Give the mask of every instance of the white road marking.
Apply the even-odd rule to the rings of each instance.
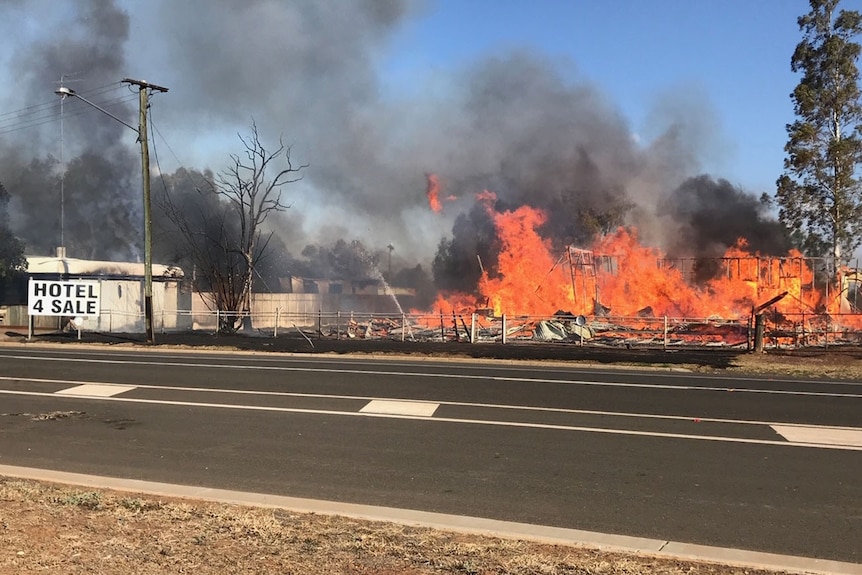
[[[862,446],[827,443],[797,442],[786,440],[771,440],[646,431],[551,424],[457,418],[429,417],[423,416],[313,409],[234,404],[225,404],[201,402],[142,399],[118,397],[101,397],[102,401],[182,407],[193,407],[283,413],[294,413],[318,415],[376,417],[411,420],[422,420],[437,423],[447,423],[481,425],[503,427],[537,429],[632,436],[669,438],[744,444],[767,445],[785,447],[802,447],[858,451],[862,451]],[[45,397],[53,394],[18,391],[0,390],[0,394]]]
[[[293,367],[275,366],[235,365],[215,363],[183,362],[100,360],[93,359],[19,356],[2,356],[18,359],[28,360],[107,364],[137,365],[156,366],[177,368],[182,367],[261,371],[320,373],[355,375],[378,375],[414,378],[418,376],[434,379],[474,380],[592,386],[597,387],[641,388],[677,391],[730,392],[775,395],[836,397],[862,399],[862,393],[845,393],[806,391],[797,391],[718,386],[702,386],[621,382],[600,382],[587,380],[519,377],[398,371]],[[821,382],[799,381],[816,386],[821,384],[860,386],[861,382]],[[686,375],[688,379],[704,379],[706,376]],[[679,379],[678,375],[663,373],[666,378]],[[746,378],[733,378],[744,382]],[[645,378],[651,377],[645,374]]]
[[[773,429],[789,441],[802,444],[813,444],[843,446],[862,447],[862,429],[796,425],[771,425]]]
[[[787,423],[762,420],[751,420],[727,418],[715,418],[686,415],[671,415],[629,412],[578,409],[495,403],[447,401],[434,402],[396,398],[352,395],[270,391],[141,384],[130,386],[106,382],[0,376],[0,381],[27,381],[36,383],[73,384],[81,388],[104,387],[127,388],[122,391],[128,391],[132,389],[239,395],[358,400],[369,402],[359,413],[373,415],[394,415],[430,417],[440,405],[523,411],[605,416],[627,418],[702,422],[762,426],[768,426],[780,434],[777,428],[803,428],[809,430],[842,430],[851,434],[862,433],[862,428]],[[0,390],[0,394],[42,396],[46,392],[35,392]],[[281,410],[314,413],[330,413],[326,411],[301,408],[271,408],[275,411]],[[205,407],[222,405],[233,408],[243,408],[244,404],[220,404],[196,402],[187,403]],[[411,412],[415,404],[433,406],[431,413],[425,414],[425,408],[418,409],[416,413]],[[181,403],[168,400],[139,400],[145,403],[149,402],[162,404]],[[109,397],[111,393],[95,393],[101,397]],[[794,437],[798,437],[800,433],[791,431]],[[398,409],[395,405],[403,405],[405,409]],[[345,413],[344,411],[332,411],[331,413]],[[376,409],[372,405],[384,406]],[[814,441],[805,443],[820,443]]]
[[[112,397],[128,391],[134,390],[136,386],[132,386],[112,384],[83,384],[55,392],[56,395],[94,397]]]
[[[412,416],[431,417],[440,405],[436,403],[412,401],[390,400],[373,400],[358,411],[365,413],[369,413],[387,415],[401,415]]]
[[[183,386],[129,385],[101,382],[0,376],[0,381],[22,381],[74,385],[53,394],[66,396],[100,398],[105,400],[147,404],[174,405],[260,411],[357,416],[386,417],[402,419],[430,419],[441,405],[490,408],[534,412],[549,412],[667,420],[693,420],[707,422],[768,426],[783,437],[785,441],[765,440],[699,435],[551,424],[471,419],[433,417],[434,422],[462,423],[589,432],[773,445],[812,447],[862,451],[862,428],[792,424],[764,421],[706,418],[688,416],[585,410],[517,405],[441,401],[437,402],[349,395],[301,393],[189,387]],[[138,399],[115,396],[136,389],[165,390],[225,394],[361,400],[369,402],[357,412],[346,411],[225,404],[204,402]],[[52,395],[44,392],[0,390],[0,394],[35,396]]]
[[[579,409],[478,402],[438,401],[435,405],[497,409],[531,412],[539,412],[607,416],[614,417],[679,421],[691,421],[761,426],[804,425],[762,420],[751,420],[727,418],[713,418],[696,415],[671,415],[630,412]],[[213,388],[143,384],[138,384],[133,388],[144,390],[173,391],[235,395],[242,395],[347,400],[374,401],[418,402],[410,399],[336,394],[290,392],[220,388]],[[122,384],[74,380],[34,378],[0,376],[0,381],[25,381],[37,383],[115,386]],[[17,392],[0,390],[0,394],[46,395],[42,392]],[[806,427],[818,428],[814,424]]]

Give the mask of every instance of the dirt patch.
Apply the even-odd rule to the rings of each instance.
[[[115,575],[169,573],[219,574],[240,573],[290,573],[310,575],[352,574],[371,575],[472,574],[564,575],[621,574],[681,575],[685,574],[748,575],[772,573],[745,568],[611,552],[571,546],[550,545],[322,515],[145,496],[108,491],[96,491],[33,481],[0,478],[0,573],[50,573]]]

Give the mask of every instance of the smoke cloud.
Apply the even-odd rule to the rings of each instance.
[[[20,0],[7,9],[13,16],[5,22],[26,31],[20,33],[8,31],[16,41],[5,75],[16,78],[14,95],[21,97],[17,106],[8,104],[12,94],[6,93],[6,106],[24,109],[17,124],[5,122],[0,129],[5,132],[0,140],[0,177],[11,194],[10,221],[13,229],[25,242],[28,253],[47,254],[63,242],[76,257],[130,260],[141,254],[142,216],[139,184],[135,185],[135,174],[140,174],[133,146],[137,135],[121,124],[89,114],[86,104],[75,98],[63,100],[52,94],[62,83],[103,102],[117,117],[134,118],[133,108],[122,97],[100,98],[100,91],[87,91],[85,86],[98,87],[117,82],[125,65],[124,46],[129,36],[129,16],[109,0],[90,0],[76,3],[72,11],[43,9],[42,3]],[[59,19],[44,31],[20,25],[41,15],[53,15]]]
[[[644,239],[668,250],[727,246],[753,229],[772,237],[754,197],[722,180],[699,176],[699,153],[709,148],[709,137],[692,118],[706,115],[694,105],[690,118],[672,118],[651,142],[639,142],[613,102],[587,79],[571,78],[575,63],[557,63],[540,54],[519,50],[482,59],[446,72],[426,97],[418,90],[384,93],[380,78],[388,47],[397,32],[424,8],[419,0],[317,0],[313,2],[154,1],[142,4],[115,0],[1,0],[4,10],[13,16],[1,25],[17,48],[3,63],[5,75],[18,78],[19,88],[1,99],[12,110],[48,101],[61,78],[82,94],[132,76],[169,87],[170,92],[154,96],[151,111],[159,169],[168,173],[180,168],[219,171],[228,166],[228,154],[241,150],[236,134],[246,134],[254,120],[271,148],[283,137],[296,159],[310,165],[302,182],[286,189],[285,197],[294,207],[273,225],[283,248],[298,255],[307,244],[360,240],[367,248],[383,252],[392,243],[397,262],[430,264],[443,236],[473,233],[466,217],[475,204],[473,195],[487,189],[497,193],[500,208],[529,204],[550,214],[542,233],[559,244],[584,241],[618,223],[637,224]],[[60,181],[58,121],[4,134],[0,123],[0,179],[14,198],[13,225],[31,249],[45,251],[58,242],[59,185],[74,198],[74,209],[66,214],[66,243],[87,251],[73,256],[132,257],[140,250],[139,164],[132,132],[69,98],[65,103],[62,154],[75,160],[77,177]],[[124,88],[105,93],[111,112],[136,124],[135,95]],[[428,174],[434,176],[440,198],[447,198],[438,214],[428,206]],[[715,209],[735,225],[712,229],[699,216]],[[53,15],[34,29],[11,24],[48,12]]]

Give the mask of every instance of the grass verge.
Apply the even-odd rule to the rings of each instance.
[[[752,575],[772,573],[730,566],[621,553],[576,546],[551,545],[323,515],[131,494],[0,477],[0,573],[32,574],[45,573],[120,575],[170,573],[218,574],[259,573],[319,575],[346,574],[369,575],[480,574],[555,575],[689,575],[693,574]]]

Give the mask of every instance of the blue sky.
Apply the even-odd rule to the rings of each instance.
[[[576,80],[592,82],[617,108],[640,138],[655,136],[657,107],[666,98],[702,107],[710,152],[704,160],[703,170],[757,193],[772,190],[784,164],[785,125],[794,119],[789,95],[799,79],[790,69],[790,57],[801,38],[796,19],[810,9],[806,0],[534,0],[439,0],[429,3],[428,9],[399,32],[386,56],[385,78],[387,87],[397,90],[422,89],[430,73],[447,71],[470,60],[524,48],[538,51],[559,62],[559,70]],[[842,9],[862,9],[862,0],[844,0]]]

